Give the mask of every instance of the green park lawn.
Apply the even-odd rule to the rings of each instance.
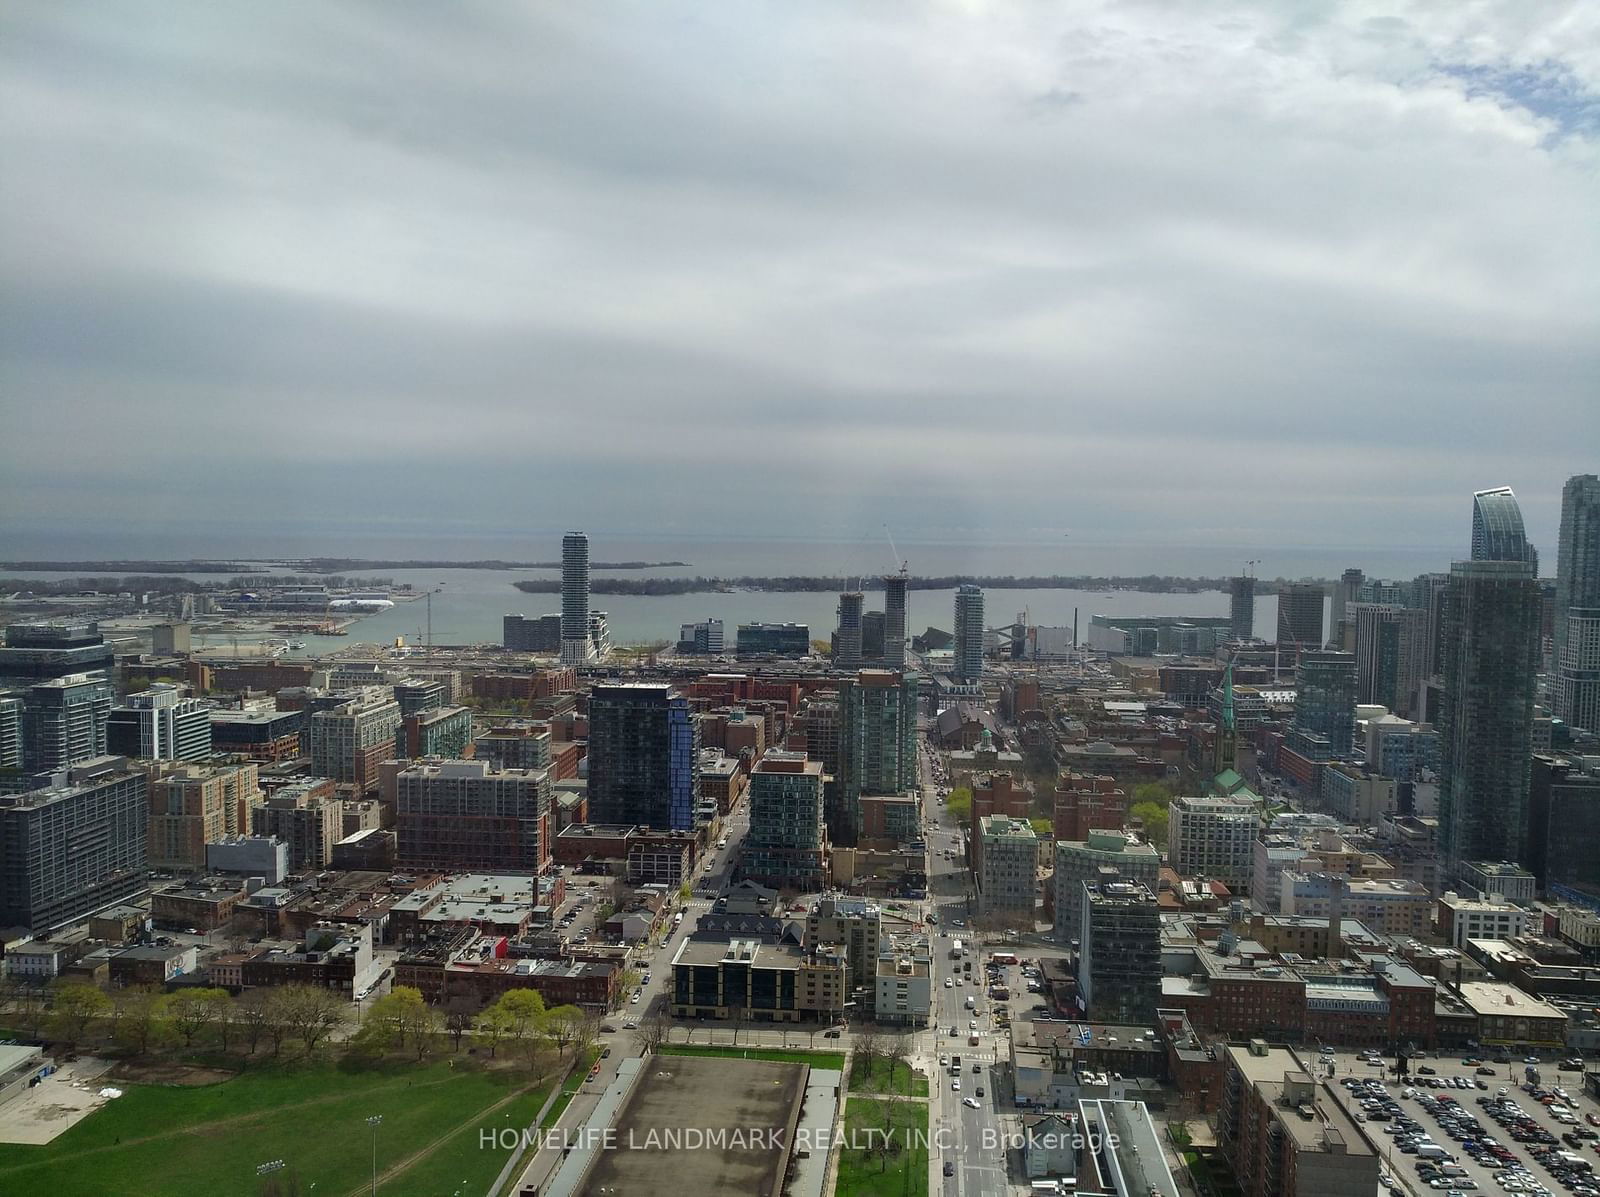
[[[853,1097],[846,1104],[845,1141],[840,1150],[835,1197],[926,1197],[928,1191],[929,1159],[926,1145],[929,1107],[926,1103],[911,1101],[894,1103],[893,1126],[897,1135],[910,1134],[913,1138],[911,1145],[884,1159],[875,1151],[866,1152],[851,1147],[852,1141],[866,1141],[862,1131],[884,1129],[881,1102]]]
[[[858,1055],[852,1061],[848,1087],[850,1092],[888,1093],[902,1096],[927,1097],[929,1092],[929,1081],[926,1076],[914,1070],[904,1061],[892,1065],[891,1061],[881,1058],[864,1059]],[[894,1070],[890,1077],[891,1065]]]
[[[815,1068],[843,1071],[845,1064],[844,1053],[813,1052],[801,1050],[746,1048],[727,1046],[707,1046],[688,1044],[662,1044],[654,1050],[661,1055],[711,1056],[808,1064]]]
[[[262,1191],[256,1168],[267,1161],[285,1161],[278,1179],[297,1178],[300,1191],[342,1197],[366,1191],[372,1167],[372,1134],[364,1120],[375,1114],[384,1118],[376,1133],[380,1194],[427,1196],[484,1192],[510,1153],[505,1147],[480,1147],[479,1128],[527,1127],[549,1090],[528,1090],[521,1072],[488,1072],[441,1063],[350,1071],[329,1065],[257,1069],[218,1084],[196,1087],[126,1084],[122,1095],[45,1146],[0,1145],[0,1193],[36,1193],[59,1197],[172,1197],[200,1193],[250,1195]]]

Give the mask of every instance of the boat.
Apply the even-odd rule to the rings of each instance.
[[[304,650],[307,646],[305,642],[301,641],[289,641],[285,643],[288,650],[295,651]]]

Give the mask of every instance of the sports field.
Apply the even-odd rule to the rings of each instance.
[[[521,1072],[485,1072],[442,1063],[350,1072],[324,1065],[248,1072],[223,1083],[199,1087],[126,1084],[124,1095],[44,1147],[0,1145],[0,1193],[38,1193],[58,1197],[185,1197],[198,1193],[251,1195],[263,1190],[257,1167],[281,1159],[280,1181],[297,1180],[299,1191],[343,1197],[366,1192],[371,1178],[373,1134],[365,1119],[382,1115],[376,1134],[379,1192],[393,1197],[485,1192],[509,1154],[502,1146],[480,1147],[479,1129],[528,1126],[549,1090],[529,1090]]]

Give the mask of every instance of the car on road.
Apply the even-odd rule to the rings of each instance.
[[[623,1028],[626,1030],[637,1030],[639,1025],[636,1021],[628,1021],[623,1024]]]
[[[975,1099],[971,1097],[963,1098],[963,1105],[973,1109],[977,1109],[981,1108],[980,1103]]]
[[[955,1167],[952,1161],[946,1159],[943,1164],[942,1173],[944,1177],[953,1177],[955,1174]]]
[[[951,1090],[954,1092],[961,1092],[961,1083],[959,1078],[953,1078],[951,1084]]]

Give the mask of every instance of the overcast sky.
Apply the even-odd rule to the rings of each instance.
[[[1473,488],[1511,484],[1548,552],[1564,478],[1600,468],[1600,5],[1589,3],[877,3],[80,3],[13,0],[0,9],[0,536],[40,552],[43,538],[94,529],[142,536],[224,531],[242,541],[290,526],[332,535],[529,528],[841,536],[1059,536],[1104,543],[1464,545]]]

